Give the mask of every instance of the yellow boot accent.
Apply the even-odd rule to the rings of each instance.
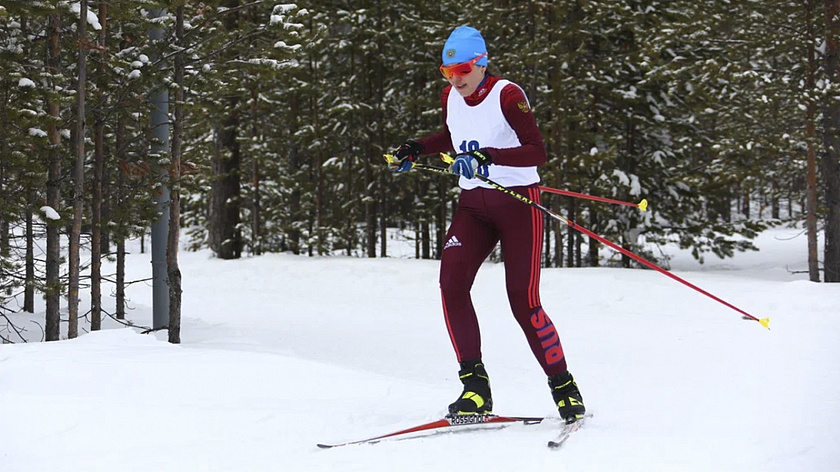
[[[476,409],[480,409],[485,403],[485,400],[478,394],[474,392],[465,392],[462,397],[462,399],[472,400],[471,401],[476,404]]]

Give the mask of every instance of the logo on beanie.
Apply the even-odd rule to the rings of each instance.
[[[448,49],[445,53],[448,58],[453,58],[456,52],[455,49]]]

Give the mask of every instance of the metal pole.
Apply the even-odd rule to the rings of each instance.
[[[166,266],[166,259],[169,224],[169,207],[170,193],[166,181],[166,172],[164,177],[154,192],[155,202],[159,217],[152,225],[151,232],[151,250],[153,277],[153,329],[160,329],[168,326],[169,314],[169,287]],[[168,154],[169,142],[169,100],[167,87],[163,86],[151,94],[151,123],[152,131],[151,158],[159,161]],[[152,28],[149,37],[152,42],[162,41],[164,32],[162,28]],[[149,15],[151,19],[160,18],[166,15],[166,10],[150,10]]]

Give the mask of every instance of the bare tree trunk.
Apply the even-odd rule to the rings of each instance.
[[[115,315],[116,319],[121,320],[125,319],[125,241],[125,237],[119,236],[116,242],[116,279],[115,296],[116,300]]]
[[[423,259],[431,259],[430,246],[431,235],[430,228],[429,208],[425,206],[422,208],[421,225],[421,250]]]
[[[563,267],[564,255],[563,232],[563,226],[557,221],[552,219],[551,225],[554,227],[555,241],[554,248],[555,246],[555,263],[557,267]],[[555,188],[560,188],[562,184],[558,171],[555,175],[553,184]],[[558,207],[561,205],[558,202]]]
[[[543,232],[543,239],[544,243],[542,253],[543,262],[542,263],[543,267],[548,268],[552,266],[552,260],[551,256],[552,250],[552,243],[551,232],[553,225],[553,219],[544,217]],[[554,210],[551,204],[556,199],[547,196],[542,199],[543,205],[552,210]]]
[[[825,197],[827,210],[825,226],[824,278],[824,282],[840,282],[840,105],[837,90],[840,80],[838,76],[838,61],[840,61],[840,50],[837,45],[840,38],[840,0],[825,0],[826,34],[825,73],[830,84],[824,97],[825,108],[823,112],[825,154],[822,160],[822,175],[825,182]]]
[[[286,240],[284,245],[283,250],[289,250],[296,255],[300,254],[301,244],[301,235],[298,223],[303,220],[301,205],[301,193],[300,186],[295,186],[291,191],[289,197],[288,209],[289,220]],[[289,101],[289,108],[291,115],[289,122],[289,133],[292,137],[296,134],[299,128],[298,123],[300,119],[300,99],[296,96],[292,96]],[[290,147],[288,159],[290,171],[293,175],[299,174],[301,167],[301,158],[300,145],[294,141]]]
[[[419,230],[418,235],[418,239],[420,250],[420,258],[425,259],[430,259],[430,240],[431,236],[430,229],[430,209],[427,203],[427,197],[431,183],[426,180],[417,182],[417,195],[422,196],[419,200],[419,202],[415,207],[415,215],[417,215],[417,223]]]
[[[817,254],[817,227],[816,223],[817,199],[816,156],[816,131],[815,122],[816,106],[813,98],[808,98],[806,116],[807,166],[806,195],[806,224],[808,255],[809,279],[813,282],[819,282],[820,278]],[[813,24],[813,0],[807,0],[806,8],[806,22],[808,50],[807,51],[808,65],[806,81],[806,88],[810,97],[815,90],[815,73],[816,69],[815,52],[815,36]]]
[[[3,220],[5,221],[0,221],[0,259],[5,260],[9,258],[10,248],[10,233],[11,229],[8,220]],[[5,279],[5,275],[2,271],[0,274],[4,275],[3,279]]]
[[[367,257],[372,258],[376,258],[376,246],[378,225],[377,224],[377,212],[376,197],[373,183],[376,178],[369,159],[363,159],[364,179],[364,183],[365,187],[364,191],[365,199],[364,201],[366,241],[367,245],[366,250]],[[366,151],[363,156],[369,155]]]
[[[751,205],[751,196],[750,194],[752,186],[748,183],[745,183],[742,188],[743,189],[742,210],[742,214],[744,215],[745,219],[749,220],[751,213],[750,209]]]
[[[25,217],[25,238],[26,242],[25,265],[25,278],[24,301],[23,311],[30,313],[34,313],[35,271],[34,250],[33,216],[31,210],[27,210]],[[35,201],[35,198],[30,197],[29,202]]]
[[[220,259],[238,259],[241,255],[241,233],[239,226],[241,219],[240,213],[241,199],[241,150],[238,138],[240,125],[239,106],[239,97],[234,95],[229,98],[226,108],[228,115],[215,127],[216,140],[210,198],[210,221],[209,242],[211,248]],[[239,12],[235,11],[226,15],[224,19],[224,31],[234,31],[239,26]],[[236,10],[239,5],[239,0],[225,0],[224,7]]]
[[[93,189],[91,217],[91,331],[101,330],[101,268],[102,246],[102,211],[103,203],[102,186],[105,155],[104,154],[104,115],[101,111],[102,107],[102,98],[101,91],[105,89],[104,57],[100,53],[97,70],[97,88],[100,92],[100,102],[94,113],[95,117],[94,142],[94,162]],[[105,44],[107,20],[107,3],[101,0],[98,14],[101,26],[98,38],[98,46],[104,48]]]
[[[257,152],[252,157],[252,250],[255,255],[262,255],[261,208],[260,190],[261,178],[260,162]],[[258,96],[256,84],[252,91],[251,104],[251,111],[252,127],[251,136],[255,143],[258,137],[257,114],[257,106]]]
[[[85,45],[87,25],[87,0],[80,0],[80,18],[78,32],[79,57],[78,62],[77,113],[75,151],[76,163],[74,175],[73,218],[70,235],[69,252],[68,313],[69,315],[68,338],[72,339],[78,336],[79,291],[80,277],[80,239],[83,213],[84,193],[85,137],[86,56],[87,50]]]
[[[589,267],[599,267],[599,242],[595,239],[591,237],[588,237],[588,251]],[[590,208],[589,216],[590,216],[589,222],[590,230],[596,232],[598,231],[597,224],[597,215],[594,209]]]
[[[175,88],[174,119],[171,143],[171,151],[170,216],[167,250],[167,272],[169,284],[169,324],[168,339],[170,343],[176,344],[180,343],[181,311],[181,273],[179,267],[178,259],[180,224],[180,188],[182,137],[184,123],[183,109],[184,93],[183,89],[184,85],[184,5],[176,8],[176,39],[178,51],[174,59]]]
[[[322,163],[323,161],[321,148],[314,151],[311,157],[313,161],[310,172],[311,181],[314,183],[314,207],[310,214],[308,219],[309,237],[309,241],[315,240],[314,248],[312,243],[307,245],[307,252],[310,257],[314,255],[316,249],[318,255],[322,255],[321,251],[323,242],[321,229],[323,208],[322,209],[324,181],[323,180]],[[315,98],[310,98],[310,109],[314,118],[314,130],[315,134],[318,138],[322,138],[322,130],[320,124],[320,108],[317,104]]]
[[[11,228],[8,220],[4,219],[0,219],[0,261],[8,260],[10,255],[10,234]],[[5,271],[0,267],[0,281],[5,282]],[[0,182],[4,181],[3,171],[0,169]],[[3,186],[0,184],[0,192],[4,192]]]
[[[61,293],[60,274],[60,220],[52,220],[47,218],[46,290],[46,304],[45,337],[46,341],[60,340],[60,297]],[[60,113],[60,104],[57,97],[50,96],[48,106],[50,118],[47,129],[50,146],[47,185],[47,205],[59,212],[60,203],[61,153],[60,155],[61,135],[57,124],[61,122]],[[61,28],[59,15],[55,14],[49,17],[48,63],[47,70],[52,77],[54,89],[60,73],[60,50]]]
[[[9,259],[10,251],[10,218],[6,219],[0,213],[0,263]],[[4,185],[7,180],[6,171],[7,166],[0,160],[0,199],[4,200],[7,190]],[[3,267],[0,267],[0,284],[6,281],[5,271]],[[5,139],[0,140],[0,153],[5,154]],[[0,126],[5,126],[4,120],[0,122]],[[0,109],[0,113],[5,110]]]
[[[345,252],[346,256],[351,256],[355,247],[356,236],[357,210],[352,207],[348,207],[343,216],[344,217],[343,230],[346,243]],[[344,199],[352,198],[356,191],[354,187],[355,178],[354,173],[349,171],[343,173],[345,183],[343,191],[347,193]],[[361,249],[364,253],[369,243],[367,240],[368,232],[366,228]],[[365,156],[369,154],[365,146],[365,150],[359,151],[359,155]],[[369,187],[369,184],[363,183],[364,187]]]
[[[237,140],[239,122],[237,98],[232,98],[229,105],[230,115],[216,129],[216,147],[213,170],[214,178],[211,185],[210,206],[210,231],[209,238],[211,247],[218,257],[222,259],[238,259],[241,254],[241,238],[238,226],[240,222],[240,165],[241,161],[240,146]]]
[[[120,217],[116,232],[116,279],[115,294],[116,302],[115,315],[118,320],[125,320],[125,240],[128,233],[128,223],[122,210],[123,200],[123,195],[125,184],[125,177],[124,173],[119,171],[117,177],[115,201],[115,205],[118,210]],[[124,119],[121,115],[117,120],[115,142],[116,151],[118,159],[123,159],[125,148],[125,123]]]
[[[323,221],[324,209],[323,205],[324,199],[324,189],[326,185],[324,181],[324,173],[322,167],[323,164],[322,149],[315,150],[313,170],[315,174],[314,178],[315,186],[314,218],[311,222],[314,226],[314,230],[309,233],[315,237],[316,245],[317,255],[321,255],[325,254],[325,237],[323,233]],[[309,244],[309,256],[313,256],[313,247]],[[320,127],[316,123],[316,128],[320,136]]]
[[[388,253],[387,240],[387,192],[385,191],[386,185],[384,184],[382,174],[379,175],[378,182],[378,199],[380,210],[378,214],[379,235],[380,247],[380,257],[387,257]]]
[[[576,247],[575,242],[575,234],[570,227],[568,231],[569,236],[567,242],[567,267],[576,267],[575,260]],[[570,220],[575,221],[577,216],[575,211],[576,207],[573,199],[568,199],[567,208],[567,215]]]
[[[382,208],[377,203],[377,192],[373,187],[380,173],[374,169],[369,159],[363,158],[365,171],[365,183],[366,187],[364,191],[366,198],[364,203],[366,220],[367,242],[367,249],[368,257],[376,258],[376,244],[379,218],[377,212]],[[376,101],[376,105],[373,109],[372,122],[379,123],[384,121],[383,113],[384,93],[384,80],[383,61],[376,61],[376,71],[365,68],[368,72],[368,79],[371,83],[371,99]],[[379,7],[384,3],[377,2],[375,26],[379,31],[383,26],[383,8]],[[384,48],[382,40],[382,36],[378,35],[376,45],[377,54],[381,54]],[[383,126],[377,126],[377,142],[382,143],[384,138]],[[369,144],[364,147],[369,151]]]

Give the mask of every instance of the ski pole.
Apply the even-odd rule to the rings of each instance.
[[[730,308],[741,314],[747,319],[756,321],[762,326],[769,329],[769,318],[758,318],[730,303],[691,283],[626,249],[585,228],[536,202],[505,187],[480,174],[475,176],[485,182],[495,189],[541,211],[547,215],[592,238],[644,265]],[[413,163],[412,167],[428,171],[446,174],[456,175],[447,169],[423,164]],[[390,162],[394,162],[393,156],[388,155],[384,157]],[[448,160],[451,156],[442,152],[442,158],[444,154]]]
[[[740,308],[683,279],[634,253],[604,238],[568,219],[533,201],[505,187],[498,184],[479,174],[476,174],[480,179],[492,186],[492,187],[542,211],[553,218],[557,220],[565,223],[572,228],[600,242],[621,253],[646,266],[651,269],[655,270],[736,311],[748,319],[756,321],[764,327],[769,329],[769,318],[764,318],[760,319],[752,315]]]
[[[579,198],[614,204],[635,207],[639,208],[642,211],[647,211],[648,203],[646,199],[642,199],[639,203],[635,203],[611,199],[609,198],[579,193],[571,191],[552,188],[550,187],[540,186],[539,189],[544,192],[557,194]]]
[[[639,208],[642,211],[647,211],[648,203],[646,199],[642,199],[640,203],[634,203],[586,194],[571,191],[552,188],[551,187],[539,186],[540,191],[568,196],[596,201]],[[454,163],[454,159],[449,153],[440,153],[442,159],[445,163],[450,164]]]

